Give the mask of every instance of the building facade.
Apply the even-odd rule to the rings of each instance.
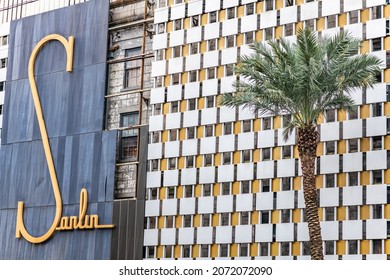
[[[300,165],[294,133],[285,143],[282,136],[284,120],[290,116],[257,115],[253,112],[242,108],[228,108],[219,105],[220,95],[233,91],[232,83],[238,79],[231,67],[239,61],[240,56],[252,54],[248,45],[255,42],[282,38],[295,43],[298,28],[309,27],[318,32],[319,36],[332,35],[342,30],[348,31],[354,36],[362,39],[361,53],[371,53],[383,59],[382,73],[374,87],[369,89],[357,89],[352,95],[359,109],[353,114],[334,110],[325,112],[325,117],[319,121],[320,141],[317,152],[316,185],[319,195],[319,215],[321,222],[325,259],[390,259],[390,175],[389,171],[390,91],[389,53],[390,49],[389,25],[390,7],[386,0],[324,0],[320,1],[290,0],[261,1],[247,0],[195,0],[191,1],[157,0],[154,21],[156,33],[153,40],[155,59],[152,68],[154,83],[150,98],[153,113],[149,119],[149,134],[146,213],[146,225],[144,242],[146,258],[223,259],[310,259],[308,230],[305,218]]]

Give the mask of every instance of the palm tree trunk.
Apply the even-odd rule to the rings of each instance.
[[[303,189],[306,208],[306,213],[309,231],[310,242],[311,258],[313,260],[323,260],[323,247],[321,234],[321,230],[318,213],[318,202],[317,193],[315,185],[315,169],[316,151],[318,139],[318,132],[316,131],[316,127],[306,126],[306,127],[298,129],[298,149],[301,162],[301,166],[303,178]]]

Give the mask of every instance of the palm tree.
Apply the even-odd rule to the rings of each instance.
[[[256,43],[250,47],[255,51],[251,56],[243,56],[235,68],[235,73],[244,78],[233,85],[237,91],[233,94],[223,94],[221,104],[229,107],[242,106],[252,109],[262,114],[269,112],[276,115],[289,113],[292,117],[286,125],[283,135],[286,140],[293,130],[297,130],[297,142],[303,178],[303,188],[310,241],[311,259],[323,260],[323,249],[320,224],[318,214],[318,202],[315,184],[315,169],[316,151],[319,135],[317,131],[317,122],[325,110],[331,109],[348,110],[355,110],[354,102],[350,95],[355,87],[371,87],[376,81],[376,77],[380,72],[380,60],[374,56],[368,54],[358,55],[360,41],[351,37],[348,33],[342,32],[333,37],[318,38],[315,32],[308,29],[302,29],[298,31],[296,44],[291,44],[284,40],[270,41],[266,43]]]

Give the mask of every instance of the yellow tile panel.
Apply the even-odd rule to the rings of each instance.
[[[190,18],[185,18],[184,21],[184,29],[189,29],[190,27]]]
[[[253,211],[251,214],[251,223],[252,225],[257,224],[258,224],[259,218],[259,212],[257,211]]]
[[[384,80],[387,84],[388,83],[390,82],[390,69],[386,69],[385,71],[384,69]]]
[[[342,154],[346,153],[346,140],[340,140],[339,142],[338,140],[337,147],[337,152],[338,154]]]
[[[182,226],[182,216],[176,216],[175,219],[175,227],[177,228],[181,228]]]
[[[184,196],[183,186],[178,186],[176,189],[176,194],[177,198],[183,198]]]
[[[189,45],[184,45],[182,51],[182,56],[185,57],[189,55]]]
[[[211,257],[218,257],[218,244],[212,244],[211,247]]]
[[[292,255],[295,256],[299,256],[300,254],[300,242],[293,242],[292,245]]]
[[[244,43],[244,39],[243,34],[238,34],[236,37],[236,46],[239,47],[243,45]]]
[[[252,186],[252,193],[256,193],[260,191],[259,182],[260,181],[257,180],[253,181]]]
[[[255,39],[258,43],[259,42],[263,40],[263,31],[261,30],[259,30],[255,32]]]
[[[370,51],[370,45],[369,41],[362,41],[361,43],[361,47],[360,51],[362,54],[369,53]]]
[[[165,55],[165,59],[168,60],[172,58],[172,48],[168,48],[167,50],[166,48]]]
[[[296,31],[295,32],[301,29],[303,29],[303,22],[297,22],[295,25],[295,29]]]
[[[237,10],[237,17],[240,18],[244,16],[245,15],[244,12],[244,6],[239,6]]]
[[[275,29],[275,39],[281,39],[279,38],[283,37],[283,27],[281,26],[277,26]]]
[[[261,129],[261,123],[260,119],[255,119],[253,122],[253,131],[256,132],[260,131]]]
[[[165,217],[161,216],[159,217],[158,218],[158,228],[161,229],[165,227]]]
[[[370,183],[370,172],[368,171],[364,171],[360,172],[360,184],[363,185],[369,185]]]
[[[201,216],[199,214],[195,214],[197,215],[194,215],[194,217],[193,221],[194,227],[200,227]]]
[[[370,253],[370,241],[368,240],[361,240],[360,243],[360,254],[365,255]]]
[[[171,79],[171,78],[168,74],[168,76],[165,76],[164,79],[164,86],[167,87],[171,85],[171,81],[170,83]]]
[[[317,175],[316,178],[316,187],[317,189],[322,188],[323,188],[323,175]]]
[[[241,131],[241,122],[237,121],[239,122],[235,122],[234,125],[234,134],[239,134]]]
[[[302,186],[301,183],[302,185],[301,177],[294,177],[293,180],[293,189],[296,190],[301,190]]]
[[[317,28],[317,31],[321,31],[325,29],[325,18],[320,18],[318,19],[317,20],[317,26],[316,24]]]
[[[272,181],[272,190],[273,192],[280,191],[280,179],[278,178],[273,178]]]
[[[384,249],[384,253],[386,254],[390,254],[390,239],[384,240],[385,243],[384,246],[385,244]]]
[[[156,257],[158,258],[162,258],[163,256],[163,245],[162,247],[161,245],[157,247]]]
[[[253,162],[259,162],[260,160],[260,149],[255,149],[253,152]]]
[[[323,221],[323,208],[319,208],[318,211],[319,221]]]
[[[256,243],[252,243],[250,246],[250,255],[251,257],[255,257],[258,256],[258,244]]]
[[[208,14],[205,14],[201,15],[201,25],[204,26],[208,24]]]
[[[260,3],[259,1],[256,5],[256,13],[258,13],[258,14],[263,12],[264,10],[264,4],[262,0]]]
[[[201,82],[205,80],[206,78],[206,71],[205,69],[201,69],[199,72],[199,81]]]
[[[202,155],[197,155],[196,158],[196,166],[197,168],[202,167],[203,159]]]
[[[219,219],[219,214],[212,214],[212,226],[219,226],[219,222],[220,218]]]
[[[339,23],[339,27],[345,27],[343,26],[347,25],[347,15],[345,12],[344,14],[340,14],[338,18]]]
[[[165,103],[164,105],[163,103],[163,114],[165,115],[169,113],[170,105],[169,103]]]
[[[346,241],[344,240],[338,240],[340,241],[336,241],[336,249],[337,255],[345,255],[346,253]]]
[[[275,6],[278,11],[280,9],[283,8],[284,4],[284,0],[276,0],[276,5]]]
[[[360,117],[361,119],[365,119],[370,117],[370,105],[367,104],[365,105],[360,106]]]
[[[279,243],[274,242],[272,243],[271,244],[271,256],[278,256],[279,254]]]
[[[368,138],[363,138],[361,139],[360,140],[360,151],[363,152],[370,151],[370,139]]]
[[[218,17],[220,22],[224,21],[226,18],[226,10],[220,10],[219,13]]]
[[[346,207],[342,206],[343,207],[337,207],[337,219],[338,221],[342,221],[346,220]]]
[[[221,50],[225,48],[225,39],[226,38],[222,37],[218,39],[218,50]]]
[[[207,50],[207,42],[206,41],[202,41],[200,44],[200,51],[201,53],[205,53]]]
[[[385,50],[390,50],[390,36],[388,36],[384,38],[384,46]],[[390,6],[389,7],[390,9]]]
[[[385,204],[384,215],[385,219],[390,219],[390,204],[386,205]]]
[[[346,186],[346,174],[344,173],[341,173],[337,174],[337,185],[338,187],[342,187]]]
[[[184,140],[186,139],[186,130],[187,129],[183,128],[179,130],[179,140],[183,141]]]
[[[319,142],[317,145],[316,154],[318,156],[322,156],[324,153],[324,144],[323,142]]]
[[[293,148],[293,157],[295,158],[299,158],[299,152],[298,147],[296,144]]]
[[[237,257],[238,255],[238,244],[232,244],[230,247],[230,256],[233,257]]]
[[[180,112],[184,112],[187,111],[187,100],[182,100],[180,103]]]
[[[231,219],[231,225],[234,226],[238,225],[239,223],[239,213],[237,212],[233,213],[232,212]]]
[[[390,184],[390,170],[388,169],[384,171],[384,183],[386,184]]]
[[[233,182],[232,191],[233,195],[236,195],[240,193],[240,183],[238,182]]]
[[[273,119],[273,125],[274,129],[278,129],[281,128],[281,120],[282,120],[281,116],[275,116]]]
[[[240,163],[240,157],[241,159],[240,155],[240,151],[236,151],[234,152],[233,153],[233,163],[236,164]]]
[[[273,154],[273,158],[271,159],[276,160],[282,159],[281,158],[281,147],[274,147],[272,150]]]
[[[167,25],[167,33],[174,31],[173,30],[173,22],[171,21],[172,22],[168,22]]]
[[[292,219],[293,223],[300,223],[301,221],[301,209],[293,209],[292,212]]]
[[[222,135],[222,124],[217,124],[215,127],[215,136],[217,136],[217,137]]]
[[[385,5],[384,8],[384,18],[389,18],[390,16],[390,5]]]
[[[192,250],[192,256],[193,258],[197,258],[199,255],[199,245],[193,245]]]
[[[386,102],[384,108],[384,112],[385,114],[383,115],[387,116],[390,116],[390,102]]]
[[[363,23],[368,22],[366,21],[370,20],[370,9],[364,9],[360,11],[361,13],[360,21]]]
[[[220,195],[220,185],[219,183],[215,183],[213,186],[213,195],[216,196]]]
[[[196,185],[195,188],[195,197],[201,197],[202,195],[202,186],[200,185]]]
[[[360,219],[362,220],[366,220],[370,218],[370,210],[369,205],[362,205],[360,208]]]
[[[272,210],[271,213],[271,222],[272,224],[276,224],[280,222],[280,211],[278,210]]]
[[[220,166],[221,164],[221,154],[219,153],[217,154],[215,154],[214,159],[214,166]]]
[[[179,245],[175,245],[174,248],[174,257],[176,258],[180,258],[181,256],[181,246]]]
[[[220,66],[218,67],[217,68],[217,78],[220,79],[224,77],[225,73],[224,66]]]

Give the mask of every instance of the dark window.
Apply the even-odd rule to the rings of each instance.
[[[243,256],[248,256],[249,252],[249,248],[248,244],[240,244],[240,256],[245,257]]]
[[[230,214],[228,213],[222,213],[221,216],[221,226],[228,226],[230,223]]]
[[[201,257],[209,257],[209,245],[201,245]]]
[[[228,257],[228,253],[229,245],[227,244],[221,244],[220,247],[220,252],[219,256],[222,257]]]
[[[285,36],[290,36],[294,35],[294,23],[290,23],[292,24],[286,24],[284,27],[285,32]]]
[[[357,220],[358,218],[358,206],[349,206],[348,209],[348,219],[351,220]]]
[[[273,10],[274,8],[274,2],[276,1],[272,0],[266,0],[266,11]]]
[[[374,184],[382,184],[382,171],[380,170],[375,170],[371,172],[373,177],[372,182]]]
[[[125,80],[124,87],[127,88],[140,88],[141,86],[141,71],[142,59],[136,57],[141,54],[141,47],[138,47],[136,48],[129,49],[125,51],[125,56],[131,58],[131,60],[126,62],[125,67],[126,67],[125,72]]]
[[[261,212],[261,224],[269,224],[270,222],[269,216],[269,212]]]
[[[282,183],[282,190],[285,191],[291,190],[291,178],[289,177],[283,177],[281,181]]]
[[[358,23],[359,21],[359,10],[357,10],[349,12],[349,24],[351,24]]]
[[[227,11],[227,19],[231,19],[235,18],[235,7],[231,7],[233,8],[228,8]]]
[[[129,129],[121,131],[121,140],[120,159],[123,160],[136,161],[138,157],[138,128],[133,129]],[[125,128],[126,127],[130,127],[138,124],[138,112],[134,112],[121,115],[121,127]]]
[[[267,243],[260,243],[260,256],[268,256],[268,252],[269,244]]]
[[[196,27],[199,26],[199,15],[197,15],[192,17],[191,18],[191,23],[192,27]]]
[[[311,29],[313,31],[315,31],[315,20],[313,19],[311,20],[306,20],[305,23],[306,28]]]
[[[376,39],[372,39],[372,51],[378,51],[382,50],[382,42],[381,38],[374,38]]]
[[[282,148],[283,158],[291,158],[292,154],[292,146],[283,146]]]
[[[334,174],[326,174],[325,177],[325,187],[327,188],[331,188],[335,187],[335,178]]]
[[[212,189],[211,184],[204,184],[203,187],[203,196],[211,196],[211,191]]]
[[[382,254],[382,240],[372,240],[373,247],[372,252],[374,254]]]
[[[250,15],[254,14],[254,3],[250,3],[245,6],[246,8],[246,15]]]
[[[206,125],[205,128],[205,135],[206,137],[210,137],[213,136],[213,125]]]
[[[233,35],[229,35],[231,36],[227,36],[226,41],[226,46],[227,48],[232,47],[236,46],[235,45],[235,36]]]
[[[188,127],[187,130],[187,139],[194,139],[195,137],[195,127]]]
[[[262,151],[262,160],[270,160],[271,158],[271,148],[263,148]]]
[[[210,226],[210,214],[203,214],[202,217],[202,225],[203,227],[207,227]]]
[[[242,181],[241,184],[241,193],[249,193],[250,191],[250,181]]]
[[[211,166],[212,164],[212,154],[206,154],[204,157],[205,164],[203,165],[206,166]]]
[[[380,136],[375,136],[377,137],[373,137],[372,140],[373,146],[372,144],[372,149],[375,150],[381,150],[382,148],[382,137]]]
[[[358,184],[358,172],[352,172],[348,173],[349,186],[357,186]]]
[[[182,250],[182,256],[183,258],[187,258],[191,257],[191,245],[183,245]]]
[[[4,68],[7,67],[7,58],[4,58],[0,59],[0,68]]]
[[[290,252],[290,243],[288,242],[281,242],[281,256],[289,256]]]
[[[375,103],[373,104],[372,105],[372,115],[373,117],[377,117],[382,116],[382,103]]]
[[[183,227],[191,227],[192,225],[192,216],[190,215],[184,215],[184,220]]]
[[[333,28],[337,26],[337,15],[331,15],[327,17],[327,28],[330,29],[328,28]]]
[[[214,96],[207,96],[206,99],[206,106],[207,108],[211,108],[214,107]]]
[[[251,131],[252,121],[250,120],[244,120],[243,123],[243,132],[249,132]]]
[[[262,130],[267,130],[271,129],[272,124],[271,126],[272,121],[271,117],[265,117],[267,118],[263,118],[262,121],[263,127],[262,125]]]
[[[199,44],[197,43],[192,43],[191,42],[190,47],[191,54],[197,54],[199,51]]]
[[[216,50],[216,40],[214,39],[210,40],[208,42],[208,51],[212,51]]]
[[[167,198],[170,199],[175,198],[175,188],[173,187],[168,187]]]
[[[247,212],[241,212],[241,216],[240,223],[242,225],[248,225],[249,223],[249,213]]]
[[[308,241],[304,241],[303,243],[302,241],[302,246],[303,250],[302,255],[306,256],[311,254],[310,246],[310,242]]]
[[[242,151],[242,161],[243,163],[247,163],[250,162],[251,158],[251,150],[246,150]]]
[[[273,39],[273,33],[274,29],[272,27],[270,28],[266,28],[265,31],[265,40],[269,40]]]
[[[232,134],[232,123],[224,123],[224,135],[227,135]]]
[[[193,195],[193,187],[191,186],[185,186],[185,193],[184,193],[186,198],[192,197]]]
[[[231,164],[231,153],[229,152],[224,152],[223,155],[223,163],[224,165]]]
[[[352,240],[348,241],[348,254],[350,255],[354,255],[358,254],[358,241],[356,240]]]
[[[262,179],[261,182],[262,188],[262,192],[269,192],[270,190],[270,180],[268,179]]]
[[[195,99],[190,99],[186,102],[188,102],[188,110],[196,110],[196,99],[194,98]]]
[[[358,152],[358,141],[360,140],[356,139],[350,139],[348,140],[349,146],[349,153]]]
[[[223,182],[222,185],[222,195],[230,195],[230,183],[226,182]]]
[[[5,81],[1,81],[3,82],[0,82],[0,91],[5,91]]]
[[[6,36],[1,36],[0,39],[0,46],[8,45],[8,35],[4,35]]]
[[[335,211],[334,207],[326,207],[325,210],[325,221],[334,221],[335,219]]]
[[[290,223],[291,214],[290,209],[282,209],[281,212],[281,222],[284,223]]]
[[[325,254],[328,255],[334,255],[335,250],[334,241],[325,241]]]
[[[194,156],[189,156],[187,157],[186,158],[186,167],[189,168],[193,168],[194,166]]]
[[[382,219],[382,205],[374,205],[372,206],[373,208],[373,219]]]
[[[372,15],[371,19],[380,19],[382,16],[382,7],[380,6],[376,6],[372,8]]]
[[[335,154],[335,141],[330,141],[325,143],[326,145],[326,153],[327,155],[334,154]]]
[[[329,109],[331,110],[326,110],[325,114],[326,116],[326,121],[329,122],[333,122],[336,120],[335,113],[336,115],[336,111],[333,109]]]
[[[166,223],[165,227],[168,228],[173,228],[173,225],[174,221],[173,216],[166,216]]]

